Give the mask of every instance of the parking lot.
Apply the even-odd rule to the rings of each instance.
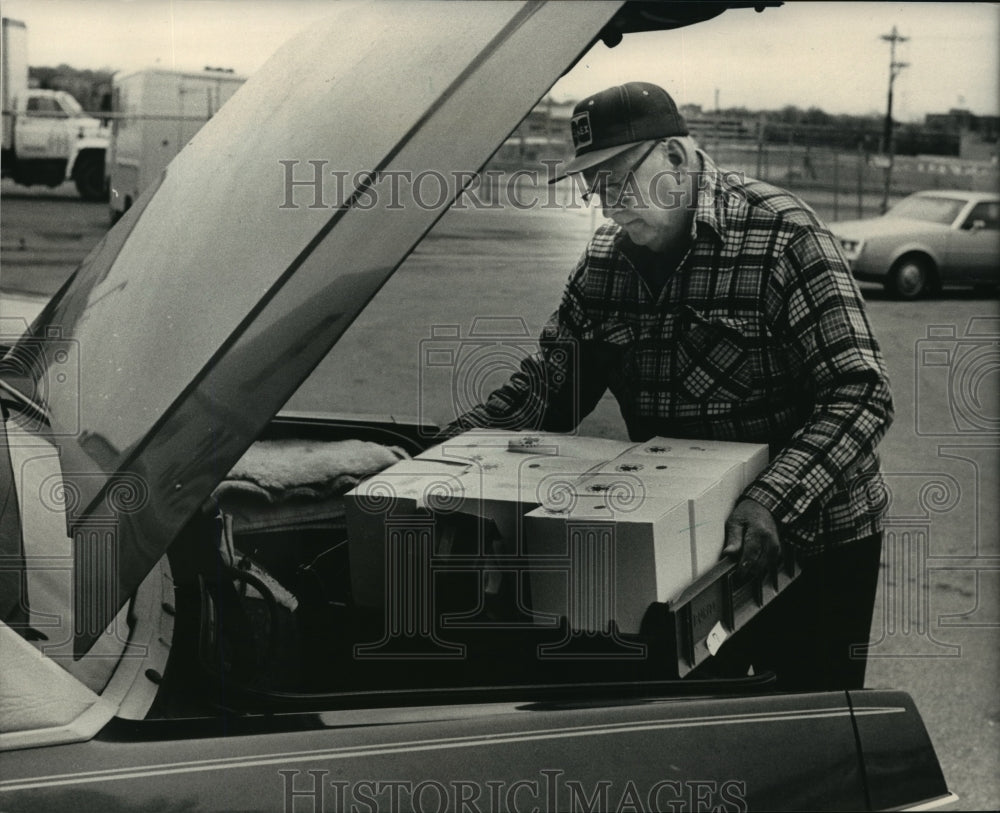
[[[949,292],[913,303],[892,301],[879,287],[864,285],[869,316],[884,351],[894,389],[896,419],[880,449],[889,487],[883,577],[873,626],[868,685],[899,688],[912,694],[925,720],[951,788],[969,810],[1000,808],[1000,695],[996,690],[1000,667],[1000,549],[998,514],[1000,483],[1000,355],[1000,312],[996,298],[970,292]],[[438,326],[457,326],[467,338],[476,319],[503,317],[527,334],[507,333],[510,343],[526,346],[558,300],[559,292],[596,219],[587,210],[528,212],[468,209],[450,212],[398,273],[289,405],[299,409],[371,411],[445,419],[456,393],[473,400],[489,382],[477,381],[464,391],[454,379],[432,390],[420,373],[421,347]],[[30,316],[51,296],[108,229],[107,205],[81,202],[70,184],[54,190],[16,187],[4,180],[0,200],[2,231],[0,318]],[[615,405],[608,398],[580,429],[586,434],[620,436],[623,430]]]

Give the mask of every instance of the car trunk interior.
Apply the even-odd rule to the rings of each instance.
[[[174,643],[153,716],[175,717],[218,706],[251,710],[331,706],[332,697],[380,694],[380,702],[443,702],[440,693],[488,692],[488,696],[544,696],[547,686],[563,697],[576,686],[605,684],[608,692],[642,694],[644,684],[686,695],[722,686],[733,691],[762,691],[770,676],[732,679],[705,670],[678,681],[674,645],[658,613],[665,605],[652,605],[640,636],[587,634],[569,635],[563,619],[541,626],[522,610],[530,601],[527,575],[487,573],[487,568],[436,569],[423,614],[393,622],[388,611],[357,606],[352,599],[343,493],[350,488],[349,480],[338,493],[317,498],[298,496],[277,505],[261,504],[262,515],[273,514],[278,520],[252,523],[227,511],[225,500],[211,501],[188,524],[169,552],[176,590]],[[261,440],[330,444],[362,440],[416,455],[426,445],[427,429],[398,423],[282,415],[273,422]],[[476,559],[482,527],[477,519],[456,514],[435,520],[435,545],[446,539],[450,555]]]

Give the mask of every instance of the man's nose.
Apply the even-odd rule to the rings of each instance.
[[[601,197],[602,207],[602,213],[605,218],[613,219],[614,214],[624,212],[628,207],[626,197],[621,194],[614,196]]]

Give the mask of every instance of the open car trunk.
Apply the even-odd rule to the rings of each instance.
[[[392,581],[385,607],[366,607],[353,600],[344,493],[365,474],[422,450],[428,427],[346,417],[283,414],[271,423],[262,438],[189,523],[169,553],[180,597],[179,618],[198,625],[180,639],[199,642],[182,668],[177,654],[174,669],[193,669],[187,685],[204,688],[206,672],[228,697],[238,691],[248,706],[268,710],[317,706],[317,695],[382,690],[410,696],[446,696],[457,690],[482,698],[517,694],[526,686],[574,687],[586,695],[603,683],[605,695],[645,693],[635,681],[676,681],[680,678],[673,630],[653,611],[641,635],[581,634],[568,628],[564,618],[541,624],[532,614],[528,573],[498,572],[483,545],[484,527],[479,517],[458,513],[437,517],[425,511],[379,513],[379,521],[397,538],[428,541],[429,559],[411,558],[408,573],[386,574]],[[767,687],[770,677],[718,682],[718,686],[740,692]],[[676,683],[668,691],[705,693],[716,684]],[[326,485],[321,491],[302,485],[318,475]],[[296,460],[311,470],[308,476],[294,470]],[[284,473],[285,483],[278,483],[269,466]],[[322,476],[315,460],[325,457]]]

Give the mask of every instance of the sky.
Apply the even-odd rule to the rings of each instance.
[[[599,43],[552,91],[558,100],[574,99],[629,79],[652,81],[665,87],[681,103],[699,104],[706,110],[719,106],[775,109],[788,105],[818,107],[829,113],[869,114],[885,112],[890,45],[880,38],[894,27],[908,40],[897,46],[896,60],[908,63],[895,82],[894,115],[900,121],[920,121],[926,113],[961,107],[980,115],[1000,115],[1000,3],[805,2],[794,0],[758,14],[751,9],[730,10],[711,21],[675,31],[633,35],[612,50]],[[251,75],[283,42],[315,20],[329,15],[334,0],[2,0],[3,14],[28,24],[29,64],[130,71],[154,65],[179,68],[226,67]]]

